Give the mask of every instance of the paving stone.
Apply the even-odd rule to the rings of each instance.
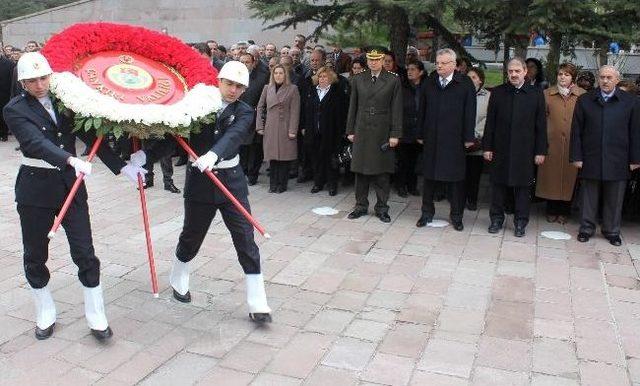
[[[307,324],[306,329],[310,331],[333,334],[338,334],[342,332],[354,317],[353,313],[347,311],[328,309],[326,309],[321,311]]]
[[[577,380],[573,379],[569,379],[556,376],[552,376],[544,374],[534,373],[532,379],[531,386],[578,386],[579,384]]]
[[[285,347],[278,352],[267,368],[267,372],[294,377],[301,378],[308,376],[319,361],[325,355],[334,339],[332,336],[322,335],[314,333],[300,333],[293,338]]]
[[[445,375],[426,372],[420,371],[415,371],[411,380],[410,385],[413,386],[434,385],[443,386],[468,386],[468,380],[460,378]]]
[[[623,368],[599,362],[580,362],[579,366],[581,381],[581,385],[586,386],[617,385],[628,385],[630,381],[625,370]]]
[[[405,356],[413,358],[417,358],[424,348],[427,341],[429,329],[423,325],[408,323],[397,323],[394,329],[387,334],[379,348],[379,351],[382,352],[401,356]]]
[[[529,385],[529,378],[528,373],[522,372],[515,372],[492,368],[486,367],[477,367],[475,370],[471,385],[478,386],[490,386],[495,385],[514,386]]]
[[[526,342],[489,337],[482,337],[479,346],[479,351],[476,365],[513,371],[528,371],[531,367],[531,345]]]
[[[532,371],[553,375],[557,375],[566,378],[577,379],[578,367],[578,361],[576,357],[575,348],[571,342],[565,342],[557,340],[544,338],[540,338],[534,340],[533,351],[533,362]]]
[[[169,361],[156,370],[153,374],[144,380],[140,385],[164,385],[187,384],[193,384],[211,369],[216,364],[216,360],[208,357],[187,353],[180,353]]]
[[[462,333],[479,335],[484,330],[484,325],[485,313],[480,311],[476,311],[450,307],[444,307],[440,313],[437,325],[437,329],[453,332],[458,332]]]
[[[263,369],[271,360],[277,352],[277,349],[269,346],[248,342],[241,342],[219,362],[219,366],[233,369],[249,373],[257,373]]]
[[[318,366],[308,379],[306,385],[314,386],[333,385],[345,385],[343,386],[356,385],[358,382],[358,377],[356,372],[345,370],[324,366]]]
[[[336,341],[327,355],[322,361],[323,365],[334,367],[347,370],[362,371],[373,356],[376,346],[374,343],[366,342],[351,338],[341,338]]]
[[[216,366],[201,377],[196,384],[199,386],[211,385],[209,386],[242,386],[250,384],[255,375],[248,373]]]
[[[378,353],[367,367],[361,377],[362,380],[378,383],[392,385],[407,385],[410,379],[414,365],[413,359],[388,354]]]
[[[424,371],[467,378],[470,376],[473,362],[477,351],[475,345],[472,344],[435,339],[430,339],[424,352],[422,358],[418,364],[417,369]]]
[[[359,319],[355,319],[346,329],[343,335],[369,341],[378,342],[382,340],[386,334],[389,327],[387,324],[374,321]]]
[[[251,384],[253,386],[297,386],[302,384],[302,380],[292,377],[285,376],[277,374],[268,373],[262,372],[257,376]]]

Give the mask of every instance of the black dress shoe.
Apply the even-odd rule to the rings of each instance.
[[[423,227],[432,222],[432,217],[427,215],[422,215],[419,219],[416,224],[416,227]]]
[[[348,215],[348,219],[356,219],[363,216],[367,214],[367,211],[357,209],[355,210],[354,210]]]
[[[35,335],[36,339],[40,340],[44,340],[47,339],[52,336],[52,335],[54,331],[55,323],[52,324],[52,325],[45,329],[40,329],[40,328],[36,326],[35,331]]]
[[[313,194],[320,192],[322,189],[322,187],[318,186],[316,186],[314,185],[311,190],[310,192]]]
[[[521,237],[525,236],[525,227],[521,226],[516,226],[514,232],[514,236],[517,237]]]
[[[503,225],[502,222],[496,221],[492,221],[488,229],[488,232],[492,234],[496,234],[497,233],[501,230]]]
[[[606,237],[610,244],[614,246],[621,246],[622,242],[620,236],[615,235],[617,236],[610,236]]]
[[[408,192],[406,188],[400,188],[396,190],[399,197],[403,197],[404,198],[408,197]]]
[[[330,188],[328,192],[330,196],[336,196],[337,194],[337,188],[333,187],[335,188]]]
[[[0,141],[5,142],[9,141],[8,140],[8,137],[6,136],[2,136],[1,138],[0,136]]]
[[[463,222],[459,221],[460,222],[453,222],[453,228],[457,231],[463,231],[464,229],[464,227]]]
[[[290,173],[289,175],[289,179],[296,179],[298,177],[298,173],[297,172],[295,173]]]
[[[587,233],[583,232],[579,232],[577,236],[577,240],[580,242],[588,242],[591,236]]]
[[[183,166],[187,164],[187,158],[186,156],[184,157],[179,157],[179,158],[175,164],[176,167]]]
[[[472,202],[468,202],[466,205],[466,209],[472,211],[476,211],[477,209],[477,203]]]
[[[177,300],[183,303],[190,303],[191,301],[191,296],[190,291],[188,291],[183,295],[179,293],[174,289],[173,290],[173,297]]]
[[[270,187],[269,189],[269,193],[276,193],[278,188],[276,187]]]
[[[282,193],[288,190],[287,189],[286,187],[279,186],[278,188],[277,186],[276,193]]]
[[[175,194],[181,193],[181,190],[174,185],[173,183],[169,183],[164,185],[164,190],[166,190],[172,193],[177,193]]]
[[[108,327],[104,330],[97,330],[91,329],[91,333],[97,340],[102,342],[107,340],[111,338],[113,334],[113,333],[110,327]]]
[[[147,177],[144,184],[144,189],[150,188],[154,186],[154,182],[153,178],[149,178]]]
[[[408,193],[413,196],[421,196],[421,194],[419,190],[415,189],[412,189],[408,190]]]
[[[249,318],[254,322],[260,324],[266,323],[270,323],[272,322],[272,318],[270,314],[268,313],[249,313]]]
[[[248,184],[249,186],[253,186],[257,184],[257,177],[249,177],[248,180]]]
[[[375,214],[377,215],[375,216],[379,218],[381,222],[385,223],[389,223],[391,220],[391,219],[388,213],[384,212],[382,213]]]

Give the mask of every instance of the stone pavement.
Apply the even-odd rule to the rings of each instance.
[[[626,224],[623,247],[612,247],[600,236],[585,244],[569,241],[554,241],[537,237],[540,230],[563,230],[560,225],[548,225],[540,215],[534,216],[523,239],[514,239],[510,223],[505,234],[489,235],[486,203],[478,212],[465,212],[465,232],[413,226],[419,214],[420,199],[392,197],[390,226],[370,216],[352,222],[344,218],[353,203],[353,193],[343,190],[335,197],[307,193],[311,186],[292,184],[293,190],[282,194],[267,194],[264,182],[251,188],[251,201],[255,215],[274,236],[271,241],[256,237],[261,247],[268,294],[274,317],[274,323],[261,329],[248,322],[243,277],[227,231],[218,218],[193,265],[192,304],[180,304],[171,298],[167,277],[182,222],[182,200],[156,186],[147,192],[161,292],[160,299],[152,298],[137,191],[122,177],[115,177],[99,162],[88,182],[96,253],[102,261],[102,280],[109,319],[115,334],[109,345],[98,344],[89,334],[83,315],[82,293],[62,230],[50,245],[51,288],[60,314],[54,338],[40,342],[33,337],[34,313],[30,290],[22,274],[20,230],[14,204],[13,186],[19,160],[14,141],[0,144],[0,306],[0,385],[131,385],[375,385],[640,385],[640,291],[632,258],[640,259],[640,226]],[[333,206],[341,212],[332,218],[314,215],[312,207]],[[176,168],[176,185],[183,186],[184,169]],[[447,205],[437,205],[437,216],[446,219]],[[564,229],[575,236],[576,224],[572,221]]]

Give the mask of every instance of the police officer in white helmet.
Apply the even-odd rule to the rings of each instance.
[[[261,268],[259,251],[254,239],[253,227],[203,172],[211,169],[221,181],[246,209],[250,212],[247,181],[239,162],[239,148],[251,127],[254,117],[254,111],[249,105],[238,99],[249,85],[249,74],[246,66],[238,61],[230,61],[223,65],[218,75],[223,104],[218,112],[215,124],[205,127],[200,134],[190,136],[190,143],[199,158],[193,162],[187,171],[184,193],[185,203],[184,225],[180,235],[170,279],[174,298],[182,302],[191,302],[189,284],[190,262],[198,253],[217,210],[221,212],[223,220],[229,230],[241,265],[246,277],[247,300],[250,319],[258,323],[271,322],[270,309],[267,302]]]
[[[78,174],[90,175],[92,170],[91,164],[76,157],[76,135],[87,144],[92,144],[96,137],[85,132],[72,134],[73,118],[58,113],[56,103],[48,90],[52,71],[45,57],[37,52],[29,52],[20,57],[17,66],[17,77],[24,90],[4,107],[3,113],[6,123],[19,142],[22,153],[22,163],[15,184],[17,209],[20,219],[24,251],[24,266],[26,279],[32,288],[36,307],[36,320],[35,337],[40,340],[49,338],[53,334],[56,320],[56,308],[48,285],[50,274],[46,266],[48,255],[48,232]],[[78,276],[84,288],[85,314],[91,333],[100,341],[110,338],[112,333],[106,318],[100,279],[100,262],[94,253],[88,209],[86,188],[83,182],[72,202],[62,223],[68,240],[72,260],[78,267]],[[137,173],[145,173],[144,169],[125,163],[113,153],[105,143],[99,147],[97,155],[114,174],[124,173],[132,182],[137,182]]]

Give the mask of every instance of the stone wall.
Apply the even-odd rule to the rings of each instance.
[[[83,0],[36,14],[0,22],[4,44],[11,44],[22,48],[28,40],[44,41],[52,35],[68,26],[79,22],[98,21],[108,21],[139,25],[156,30],[166,27],[171,35],[178,37],[187,42],[196,42],[214,39],[227,46],[241,40],[253,39],[257,42],[274,42],[279,46],[283,44],[292,44],[294,33],[310,34],[314,27],[310,24],[299,25],[296,30],[290,29],[284,32],[277,30],[262,31],[263,25],[261,20],[251,18],[251,11],[247,9],[245,1],[209,0]]]

